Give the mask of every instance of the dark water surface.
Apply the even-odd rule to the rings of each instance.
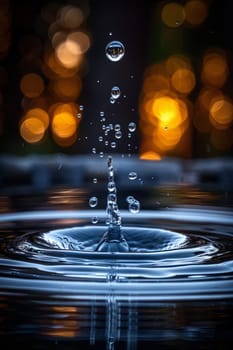
[[[75,188],[57,187],[44,191],[9,189],[1,192],[0,199],[0,328],[1,341],[12,347],[21,346],[27,349],[128,349],[206,349],[231,349],[233,341],[233,238],[232,192],[179,185],[118,191],[118,202],[122,218],[122,229],[130,248],[129,253],[113,253],[96,252],[95,248],[106,228],[106,196],[104,188]],[[125,198],[130,194],[141,202],[141,211],[137,214],[129,213]],[[88,201],[93,194],[98,198],[98,207],[89,208]],[[93,224],[93,216],[97,222]]]

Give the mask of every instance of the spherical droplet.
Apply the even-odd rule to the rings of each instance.
[[[120,139],[122,136],[122,132],[120,130],[115,132],[115,137],[116,139]]]
[[[128,175],[129,180],[135,180],[137,177],[137,173],[135,172],[130,172]]]
[[[92,223],[95,224],[99,223],[98,222],[98,218],[97,217],[93,217],[92,219]]]
[[[121,92],[119,87],[118,86],[114,86],[113,88],[112,86],[111,93],[111,97],[114,99],[118,99],[120,96]]]
[[[123,57],[125,53],[125,49],[123,44],[121,42],[117,41],[110,41],[112,42],[108,43],[105,49],[105,52],[107,57],[110,61],[115,62],[120,61]]]
[[[127,196],[126,201],[128,203],[130,203],[134,201],[136,199],[132,196]]]
[[[111,148],[116,148],[116,143],[117,142],[113,141],[111,143]]]
[[[136,123],[134,122],[130,122],[128,125],[128,129],[130,132],[134,132],[136,129]]]
[[[98,198],[94,196],[90,198],[89,201],[89,206],[92,207],[92,208],[97,206],[98,204]]]
[[[134,201],[130,202],[128,208],[131,213],[135,214],[139,212],[140,210],[140,203],[139,201],[135,199]]]
[[[120,124],[115,124],[114,129],[115,131],[119,131],[121,128]]]

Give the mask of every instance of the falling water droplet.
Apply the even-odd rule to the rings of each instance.
[[[122,136],[122,132],[120,130],[115,132],[115,137],[116,139],[120,139]]]
[[[114,99],[118,99],[120,97],[121,93],[120,88],[118,86],[114,86],[113,88],[112,86],[111,93],[111,97]]]
[[[95,224],[99,223],[98,222],[98,219],[95,215],[92,219],[92,223]]]
[[[134,199],[134,200],[130,202],[128,208],[131,213],[135,214],[139,212],[140,210],[140,202],[138,200]]]
[[[135,180],[137,177],[137,173],[135,172],[130,172],[128,175],[129,180]]]
[[[125,49],[123,44],[119,41],[110,41],[112,42],[108,43],[105,49],[105,52],[107,57],[110,61],[115,62],[120,61],[123,57],[125,53]]]
[[[98,198],[94,196],[90,198],[89,201],[89,206],[93,208],[97,206],[98,204]]]
[[[116,102],[116,99],[111,96],[109,99],[110,103],[113,104]]]
[[[127,196],[126,201],[128,204],[128,208],[130,212],[134,214],[139,212],[140,210],[140,202],[132,196]]]
[[[134,122],[130,122],[128,125],[128,129],[130,132],[134,132],[136,129],[136,123]]]
[[[114,129],[115,131],[119,131],[121,128],[120,124],[115,124]]]

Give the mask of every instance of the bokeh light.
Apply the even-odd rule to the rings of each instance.
[[[183,7],[182,4],[180,4],[176,2],[171,2],[166,4],[165,4],[162,9],[161,16],[162,21],[169,27],[175,28],[183,24],[183,23],[185,19],[185,12]]]
[[[202,24],[204,22],[208,15],[208,6],[206,1],[202,0],[189,0],[184,4],[185,18],[186,21],[189,25],[194,26],[198,26]]]
[[[218,50],[211,50],[207,52],[206,52],[203,58],[201,77],[202,80],[204,84],[215,87],[220,88],[224,85],[228,77],[229,73],[229,68],[226,56],[224,51]]]
[[[40,75],[39,75],[35,73],[28,73],[30,74],[25,74],[21,79],[20,84],[20,88],[23,94],[28,97],[31,98],[38,97],[43,92],[44,88],[44,82]]]
[[[60,103],[51,107],[52,117],[52,131],[54,139],[56,142],[64,146],[64,147],[69,146],[76,140],[77,134],[76,134],[79,122],[77,115],[78,110],[76,105],[69,103],[65,104]]]
[[[20,124],[20,132],[21,136],[26,142],[31,143],[36,143],[42,140],[44,136],[45,132],[45,127],[43,122],[39,119],[35,117],[31,117],[24,119]]]

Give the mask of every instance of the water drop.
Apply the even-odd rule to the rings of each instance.
[[[95,224],[99,223],[98,222],[98,218],[97,217],[93,217],[92,219],[92,223]]]
[[[108,146],[109,142],[107,139],[105,142],[105,146]]]
[[[98,204],[98,198],[94,196],[90,198],[89,201],[89,206],[93,208],[97,206]]]
[[[131,138],[132,134],[130,133],[128,133],[128,138]]]
[[[96,148],[94,146],[92,149],[92,153],[95,154],[96,154]]]
[[[117,142],[113,141],[111,143],[111,148],[116,148],[116,143]]]
[[[114,129],[115,131],[119,131],[121,128],[120,124],[115,124]]]
[[[140,210],[140,202],[138,200],[134,199],[134,200],[130,202],[128,208],[131,213],[135,214],[139,212]]]
[[[118,99],[120,96],[121,92],[119,87],[117,86],[113,86],[115,87],[112,87],[111,93],[111,97],[114,99]]]
[[[122,132],[120,130],[115,132],[115,137],[116,139],[120,139],[122,136]]]
[[[97,178],[93,178],[92,182],[96,184],[98,182]]]
[[[80,105],[79,108],[80,111],[84,110],[84,106],[82,105]]]
[[[116,101],[116,99],[112,97],[111,96],[109,100],[111,104],[114,104]]]
[[[107,57],[110,61],[115,62],[120,61],[123,57],[125,53],[125,49],[123,44],[119,41],[110,41],[112,42],[108,43],[105,49],[105,52]]]
[[[114,181],[109,181],[108,184],[108,191],[111,192],[115,191],[116,190],[115,183]]]
[[[129,180],[135,180],[137,177],[137,173],[135,172],[130,172],[128,175]]]
[[[99,154],[100,158],[103,158],[104,154],[105,153],[101,152]]]
[[[130,132],[134,132],[136,129],[136,123],[134,122],[130,122],[128,125],[128,129]]]
[[[81,119],[81,113],[77,113],[77,118],[80,119]]]
[[[100,111],[100,116],[103,117],[104,116],[104,112],[102,111]]]
[[[103,137],[101,136],[98,137],[99,142],[102,142],[103,141]]]
[[[134,201],[136,199],[132,196],[127,196],[126,201],[128,203],[130,203]]]

